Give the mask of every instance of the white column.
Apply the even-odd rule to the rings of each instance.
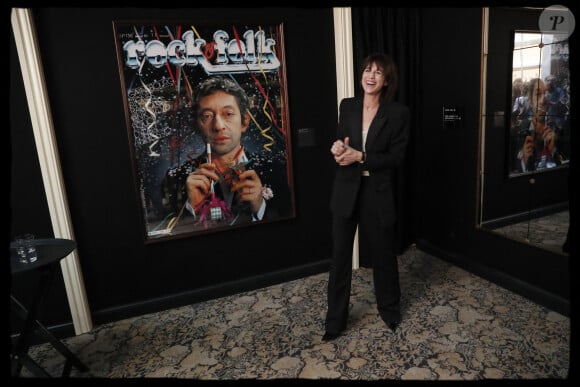
[[[11,21],[16,43],[31,118],[35,141],[46,195],[55,237],[74,240],[74,236],[62,174],[48,97],[32,14],[30,9],[18,8],[13,8],[11,14]],[[92,330],[92,323],[80,265],[76,249],[61,261],[61,268],[64,279],[68,300],[76,335]]]
[[[337,8],[333,8],[334,20],[335,42],[336,70],[337,92],[337,107],[341,100],[346,97],[353,97],[355,84],[353,66],[352,29],[351,8]],[[353,248],[353,269],[359,268],[359,248],[358,227],[357,229]]]

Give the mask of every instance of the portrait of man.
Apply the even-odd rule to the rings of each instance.
[[[272,219],[283,215],[288,216],[290,212],[290,203],[288,182],[283,158],[250,153],[243,146],[242,137],[250,125],[249,100],[244,90],[233,80],[222,76],[208,77],[198,85],[193,93],[192,109],[196,127],[202,135],[206,148],[203,153],[179,166],[169,169],[163,183],[164,198],[173,212],[190,215],[195,219],[194,223],[203,227],[210,225],[233,225]]]
[[[151,24],[135,25],[134,21],[115,21],[114,28],[131,151],[134,156],[135,182],[143,216],[146,242],[170,237],[191,235],[286,219],[295,216],[292,180],[290,132],[281,25],[206,26],[194,24]]]

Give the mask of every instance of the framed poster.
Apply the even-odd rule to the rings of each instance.
[[[510,106],[508,161],[510,177],[551,170],[569,165],[570,154],[570,80],[568,35],[535,31],[514,31],[512,38],[513,54],[510,84],[511,93]]]
[[[113,26],[130,149],[132,156],[136,194],[143,218],[145,242],[150,242],[278,221],[295,217],[290,133],[283,32],[283,24],[205,24],[192,20],[183,22],[114,21]]]

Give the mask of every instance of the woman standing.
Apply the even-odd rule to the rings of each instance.
[[[361,84],[364,96],[344,99],[340,103],[337,137],[331,148],[337,167],[331,195],[330,206],[332,213],[333,250],[328,283],[328,305],[323,340],[333,340],[346,328],[351,287],[353,242],[358,224],[360,233],[366,237],[373,267],[373,278],[378,310],[381,317],[391,330],[395,330],[401,321],[399,276],[394,237],[396,215],[393,184],[393,170],[402,164],[409,136],[410,112],[408,107],[393,101],[398,81],[396,65],[388,55],[376,53],[365,58],[362,65]]]

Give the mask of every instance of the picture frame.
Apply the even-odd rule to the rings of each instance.
[[[509,120],[507,139],[507,155],[508,177],[515,177],[554,170],[559,168],[568,167],[570,155],[570,79],[568,35],[556,32],[514,30],[511,38],[513,56],[510,81]]]
[[[152,21],[114,20],[113,27],[136,195],[142,220],[145,243],[198,235],[295,218],[291,142],[283,28],[283,23],[210,23],[192,20],[180,21]],[[214,105],[205,108],[210,95],[224,95],[233,102],[214,109]],[[214,85],[218,93],[205,95]],[[234,89],[242,92],[234,95]]]

